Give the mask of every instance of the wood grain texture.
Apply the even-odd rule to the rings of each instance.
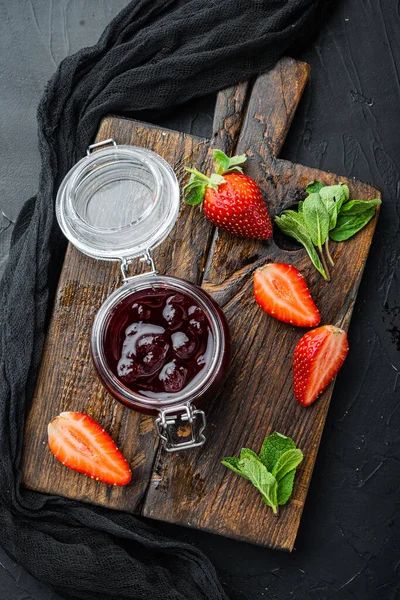
[[[32,407],[27,421],[25,435],[25,449],[22,466],[25,486],[43,491],[132,511],[139,511],[151,474],[154,456],[158,446],[151,417],[142,416],[120,405],[103,387],[97,377],[90,356],[90,333],[94,316],[103,302],[121,283],[120,264],[91,259],[69,245],[61,275]],[[53,457],[47,447],[47,423],[60,412],[66,410],[85,412],[101,423],[114,439],[127,458],[135,475],[135,484],[122,488],[105,486],[64,468]],[[180,179],[185,176],[184,164],[194,164],[199,169],[210,163],[209,145],[207,140],[131,121],[112,118],[102,121],[97,140],[113,137],[121,144],[129,144],[151,148],[169,161]],[[159,271],[199,282],[206,257],[207,241],[214,228],[202,217],[201,211],[182,206],[178,224],[163,244],[156,249],[154,256]],[[140,263],[136,263],[133,268],[137,272],[141,271]]]
[[[228,156],[233,156],[242,127],[245,115],[246,101],[251,89],[250,82],[243,82],[235,86],[229,87],[219,92],[217,96],[213,125],[213,130],[211,142],[211,146],[217,148],[222,149]]]
[[[293,349],[304,331],[283,324],[266,315],[253,301],[252,274],[255,269],[269,261],[291,263],[301,270],[310,285],[311,292],[321,310],[323,323],[334,323],[347,329],[357,290],[375,226],[374,221],[350,242],[332,247],[336,264],[332,283],[326,284],[311,265],[304,250],[290,252],[282,250],[273,242],[242,240],[219,230],[215,234],[202,286],[215,297],[227,316],[234,342],[234,357],[223,393],[208,407],[208,442],[203,451],[184,456],[160,454],[154,468],[156,474],[149,488],[144,509],[145,516],[191,526],[278,548],[291,550],[294,544],[333,388],[328,388],[318,402],[306,410],[294,398],[292,390],[291,360]],[[308,66],[286,59],[273,71],[258,78],[253,89],[236,153],[246,152],[249,158],[245,171],[258,182],[265,195],[272,216],[301,199],[307,182],[318,179],[327,184],[343,181],[348,182],[352,197],[373,198],[380,194],[368,185],[273,158],[282,146],[308,76]],[[276,431],[292,437],[305,454],[305,459],[299,470],[293,496],[278,520],[261,503],[256,490],[220,464],[222,456],[237,456],[243,446],[259,450],[265,434]],[[269,99],[263,108],[263,98]]]
[[[97,263],[69,247],[61,278],[33,405],[27,424],[23,469],[25,485],[43,491],[60,494],[139,513],[149,517],[198,528],[277,548],[291,550],[295,540],[332,392],[333,385],[308,410],[300,406],[293,397],[291,375],[291,357],[295,345],[304,331],[283,324],[267,316],[255,304],[252,291],[253,270],[269,261],[289,262],[301,270],[321,311],[323,323],[334,323],[347,329],[377,219],[349,242],[331,245],[336,264],[331,284],[326,284],[309,263],[304,250],[283,250],[274,242],[243,240],[215,230],[196,209],[183,207],[176,227],[155,254],[158,270],[202,284],[223,307],[229,322],[234,343],[234,357],[223,392],[207,406],[207,444],[200,450],[170,455],[160,450],[154,435],[151,419],[132,412],[116,403],[102,388],[94,372],[89,355],[89,332],[94,315],[101,303],[120,282],[118,266],[107,263]],[[181,180],[185,180],[184,165],[205,169],[210,168],[210,148],[214,145],[229,152],[247,153],[249,159],[245,171],[259,183],[273,216],[301,199],[306,184],[316,178],[327,184],[342,181],[348,183],[352,197],[374,198],[380,193],[369,185],[277,159],[308,77],[308,65],[284,58],[274,70],[257,78],[249,98],[246,94],[250,88],[245,84],[219,94],[212,142],[136,122],[114,118],[104,119],[97,140],[113,137],[117,141],[151,148],[167,159]],[[108,488],[65,469],[53,459],[46,445],[46,424],[56,413],[67,409],[87,412],[102,423],[120,446],[134,470],[133,484],[125,488]],[[304,453],[305,459],[299,470],[292,499],[277,520],[264,506],[252,486],[223,467],[219,462],[224,455],[237,455],[244,445],[258,450],[265,435],[275,430],[291,436]]]

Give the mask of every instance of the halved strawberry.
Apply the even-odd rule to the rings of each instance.
[[[215,225],[239,236],[258,239],[269,239],[272,235],[272,225],[266,204],[259,187],[253,179],[243,173],[240,165],[246,161],[246,155],[237,156],[230,158],[219,150],[213,150],[216,172],[209,177],[193,169],[186,169],[191,175],[189,182],[185,187],[185,200],[187,204],[196,205],[203,202],[203,211],[206,217]]]
[[[301,327],[313,327],[319,324],[321,319],[320,314],[312,298],[304,278],[294,266],[282,263],[270,263],[256,270],[254,274],[254,294],[257,302],[265,312],[277,319]]]
[[[343,364],[349,349],[346,332],[339,328],[332,325],[325,325],[306,333],[300,340],[295,349],[293,360],[293,377],[295,398],[304,406],[312,404],[334,378]]]
[[[108,434],[97,422],[87,415],[76,412],[63,412],[48,424],[48,440],[50,449],[54,455],[61,463],[70,468],[102,482],[113,485],[126,485],[131,481],[132,475],[129,465],[112,439]]]

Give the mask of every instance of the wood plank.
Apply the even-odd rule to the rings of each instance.
[[[216,298],[227,316],[234,342],[234,357],[228,378],[222,393],[207,409],[208,441],[203,450],[183,457],[161,455],[155,466],[156,473],[147,494],[144,510],[146,516],[203,529],[271,547],[289,550],[293,548],[333,388],[329,387],[319,400],[307,410],[294,399],[292,388],[291,359],[294,347],[304,331],[281,323],[267,316],[253,301],[252,274],[255,269],[269,261],[288,262],[300,269],[310,284],[311,292],[321,310],[323,323],[334,323],[347,329],[358,287],[375,226],[375,220],[352,240],[332,248],[336,263],[332,283],[326,284],[310,264],[304,250],[288,252],[279,248],[274,242],[266,243],[235,238],[220,230],[216,235],[202,286]],[[257,78],[236,152],[247,152],[249,159],[246,170],[261,186],[273,215],[299,200],[307,183],[315,179],[331,185],[339,180],[348,182],[352,197],[371,199],[380,195],[378,191],[367,185],[274,158],[281,148],[308,75],[308,68],[288,60],[282,65],[280,74],[277,70]],[[277,519],[263,505],[255,488],[219,464],[224,455],[237,456],[244,446],[258,450],[265,435],[275,431],[291,436],[304,452],[305,459],[299,470],[292,499]],[[276,85],[277,80],[282,81],[282,88]]]

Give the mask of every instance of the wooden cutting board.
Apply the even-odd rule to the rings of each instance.
[[[168,238],[154,253],[159,272],[184,278],[202,285],[224,309],[232,332],[234,353],[229,375],[223,390],[207,407],[207,442],[204,448],[172,454],[163,452],[154,431],[152,418],[140,415],[120,405],[102,387],[91,364],[89,338],[94,316],[102,303],[121,282],[119,265],[90,259],[69,245],[61,275],[33,403],[26,426],[24,454],[22,468],[24,485],[32,489],[85,501],[276,548],[291,550],[294,544],[333,389],[332,384],[316,403],[305,409],[294,398],[292,390],[291,358],[295,346],[304,331],[271,319],[254,302],[252,287],[252,272],[268,261],[287,262],[296,266],[305,276],[325,324],[331,323],[347,329],[376,223],[376,218],[350,241],[331,245],[335,266],[331,283],[325,283],[309,262],[304,249],[282,250],[276,243],[245,240],[216,230],[197,209],[182,205],[179,220]],[[272,71],[258,77],[253,86],[244,83],[219,93],[216,106],[213,137],[209,140],[130,120],[108,116],[102,121],[96,141],[112,138],[118,143],[142,146],[156,151],[170,163],[182,183],[186,181],[184,166],[189,165],[202,170],[211,167],[211,147],[219,147],[229,154],[248,153],[246,172],[258,182],[267,200],[272,217],[301,199],[306,184],[315,179],[333,185],[339,180],[348,184],[352,198],[370,199],[381,196],[379,191],[364,183],[277,159],[309,74],[309,66],[285,57]],[[124,488],[106,486],[67,469],[54,459],[47,446],[47,424],[57,413],[68,410],[86,412],[101,423],[122,450],[133,470],[133,482]],[[265,435],[274,431],[290,436],[303,451],[304,461],[298,470],[292,499],[282,510],[278,519],[265,507],[254,487],[219,464],[225,455],[238,455],[244,445],[258,451]],[[289,245],[276,237],[281,246]]]

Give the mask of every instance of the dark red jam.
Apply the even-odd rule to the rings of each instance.
[[[158,399],[193,388],[204,376],[213,360],[214,341],[209,321],[203,309],[187,294],[159,289],[145,289],[132,294],[123,300],[116,308],[107,326],[104,349],[107,362],[114,375],[126,386],[134,392],[149,398]]]

